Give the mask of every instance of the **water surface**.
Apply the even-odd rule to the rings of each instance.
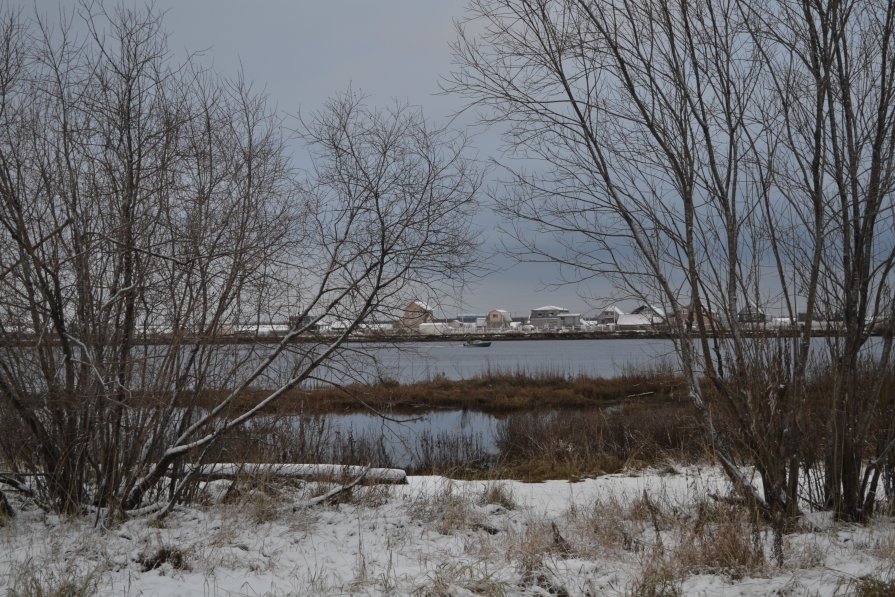
[[[511,373],[520,372],[529,374],[552,373],[569,376],[616,377],[627,371],[666,365],[674,362],[673,346],[671,340],[649,339],[583,339],[579,340],[497,340],[488,348],[465,347],[461,342],[410,343],[398,345],[370,345],[375,362],[367,373],[406,382],[418,381],[441,376],[451,379],[465,379],[489,372],[498,373]]]

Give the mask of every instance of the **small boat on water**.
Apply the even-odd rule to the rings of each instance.
[[[464,346],[469,347],[490,347],[491,341],[482,340],[478,339],[467,340],[464,344]]]

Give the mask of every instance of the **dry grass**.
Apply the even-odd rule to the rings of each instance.
[[[258,525],[274,521],[291,502],[291,498],[297,485],[288,479],[282,479],[270,474],[255,475],[241,474],[235,477],[231,484],[224,493],[221,501],[232,506],[231,510],[239,513],[244,519],[249,520]]]
[[[375,386],[299,391],[277,402],[275,410],[230,433],[211,449],[207,460],[229,462],[279,462],[369,464],[379,467],[401,466],[411,474],[435,474],[468,479],[509,478],[532,481],[554,478],[579,479],[672,459],[681,462],[707,460],[702,433],[689,405],[679,390],[680,381],[665,370],[631,372],[614,379],[571,377],[563,374],[486,374],[470,380],[450,381],[441,378],[406,386],[387,381]],[[358,434],[350,428],[337,433],[322,413],[364,411],[370,406],[389,413],[414,413],[437,408],[466,409],[500,415],[496,440],[499,453],[495,454],[481,436],[422,432],[410,445],[410,462],[393,462],[384,437],[373,433]],[[297,416],[278,417],[278,412]],[[211,402],[213,396],[198,397]]]
[[[643,544],[641,536],[645,528],[645,521],[634,508],[622,504],[615,498],[604,500],[598,500],[589,505],[573,508],[567,515],[568,526],[575,529],[575,546],[578,552],[592,556],[604,555],[608,553],[617,555],[623,552],[639,552]]]
[[[416,496],[409,504],[408,511],[412,519],[425,523],[438,532],[445,535],[459,531],[482,527],[484,518],[482,513],[475,508],[475,497],[460,494],[451,481],[447,481],[433,494]]]
[[[302,391],[279,400],[270,415],[230,434],[213,449],[209,461],[229,461],[367,464],[383,467],[402,466],[413,474],[439,474],[464,479],[504,477],[533,481],[551,478],[573,478],[619,471],[626,467],[653,463],[670,455],[678,461],[704,460],[704,443],[690,406],[679,391],[680,381],[665,370],[656,370],[607,379],[568,376],[560,374],[486,374],[472,379],[455,381],[440,379],[405,385],[385,381],[377,385]],[[393,463],[381,437],[358,435],[351,428],[335,434],[323,413],[369,412],[369,407],[394,414],[414,414],[435,409],[464,409],[501,416],[497,440],[500,455],[489,454],[481,437],[423,433],[415,440],[411,462]],[[285,420],[278,413],[299,415]]]
[[[619,472],[627,468],[654,465],[670,460],[681,462],[706,461],[708,457],[699,427],[688,406],[676,403],[647,405],[635,402],[610,411],[565,411],[546,414],[529,413],[510,415],[500,422],[496,434],[496,441],[500,454],[492,475],[529,481],[539,481],[547,479],[571,479]]]
[[[496,505],[506,510],[512,510],[516,509],[517,505],[515,498],[511,489],[504,482],[498,481],[490,481],[485,484],[485,487],[479,501],[484,505]]]
[[[410,474],[436,474],[461,479],[515,479],[533,482],[548,479],[578,479],[645,466],[654,466],[667,462],[705,462],[712,458],[706,451],[702,433],[688,404],[673,402],[649,404],[634,400],[610,409],[572,410],[510,414],[497,421],[494,438],[497,454],[487,450],[483,438],[477,435],[423,432],[408,440],[410,462],[394,463],[384,444],[385,436],[375,432],[359,435],[351,431],[336,434],[321,417],[300,417],[296,423],[288,424],[270,417],[234,434],[219,445],[210,460],[228,461],[369,464],[379,467],[401,466]]]
[[[428,575],[426,584],[417,588],[411,593],[416,597],[449,597],[460,594],[471,594],[486,597],[503,597],[509,593],[511,585],[499,578],[498,569],[489,567],[486,562],[444,562]]]
[[[7,597],[90,597],[96,593],[102,572],[99,568],[86,571],[77,568],[72,565],[59,570],[42,565],[38,565],[31,560],[14,567],[10,575],[9,583],[6,594]]]
[[[652,556],[645,559],[639,576],[629,586],[625,594],[634,597],[679,597],[683,595],[682,586],[683,579],[680,570],[674,567],[674,563],[661,556]]]
[[[550,372],[531,374],[520,372],[487,372],[466,380],[449,380],[443,377],[409,384],[401,384],[392,380],[384,380],[373,386],[357,384],[339,388],[299,389],[289,392],[272,406],[271,413],[312,415],[333,412],[365,412],[369,407],[393,413],[411,414],[434,408],[467,409],[496,414],[535,410],[602,407],[619,403],[635,395],[655,401],[661,401],[681,395],[682,381],[665,368],[647,371],[631,371],[620,377],[607,379]],[[200,395],[184,397],[188,403],[206,407],[218,402],[220,392],[206,392]],[[255,402],[266,393],[259,391],[248,391],[237,402],[234,409]]]
[[[841,588],[843,592],[841,594],[853,597],[890,597],[895,594],[895,580],[884,580],[869,576],[865,576],[848,582]]]
[[[185,551],[176,546],[169,545],[165,545],[139,555],[136,561],[141,567],[143,573],[153,570],[158,569],[166,565],[175,570],[189,571],[191,568],[188,563],[188,559]]]
[[[730,506],[717,506],[705,505],[700,511],[711,510],[705,519],[697,519],[689,531],[683,534],[671,556],[677,568],[691,574],[722,574],[734,580],[765,571],[767,566],[761,543],[753,540],[754,528],[745,512]]]
[[[508,559],[513,562],[523,578],[529,577],[535,572],[543,568],[545,559],[554,549],[551,524],[543,520],[528,520],[522,533],[511,533],[508,538],[507,555]]]
[[[508,533],[506,556],[511,562],[520,579],[522,586],[537,587],[551,595],[569,595],[563,583],[562,575],[556,573],[555,563],[564,559],[580,556],[554,521],[530,519],[521,533]]]
[[[644,496],[622,503],[617,499],[599,500],[585,506],[572,507],[565,515],[562,524],[574,554],[583,558],[604,558],[608,556],[620,561],[633,557],[639,558],[640,572],[625,590],[630,595],[663,596],[681,596],[683,579],[695,574],[719,574],[731,579],[767,573],[769,567],[763,555],[761,542],[755,542],[754,527],[747,516],[733,507],[713,502],[700,502],[683,511],[667,502]],[[542,552],[549,551],[548,541],[542,538]],[[542,528],[535,535],[549,537],[549,532]],[[805,563],[810,555],[806,550],[803,554]]]
[[[895,534],[887,534],[883,536],[875,538],[872,545],[870,547],[869,552],[875,557],[883,561],[888,562],[895,568]]]
[[[791,537],[784,540],[785,567],[793,570],[817,568],[823,566],[826,560],[826,549],[815,540],[806,541],[802,540],[796,540]]]
[[[358,485],[340,493],[325,505],[350,504],[361,507],[376,508],[385,504],[392,495],[392,486],[381,484],[373,484],[369,485]],[[340,486],[338,483],[321,481],[308,483],[306,487],[306,494],[308,498],[318,497]]]

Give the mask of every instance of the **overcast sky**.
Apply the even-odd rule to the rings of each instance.
[[[421,106],[429,119],[441,121],[461,106],[459,98],[439,94],[438,80],[451,69],[450,41],[454,38],[453,20],[463,15],[465,0],[155,0],[155,7],[167,11],[165,21],[171,49],[178,53],[202,51],[203,61],[225,75],[234,75],[241,66],[247,78],[265,91],[280,111],[291,114],[318,109],[327,97],[351,86],[368,94],[372,104],[388,104],[394,97]],[[544,285],[558,279],[552,266],[524,264],[512,266],[508,259],[492,255],[487,261],[496,271],[464,291],[462,307],[448,307],[469,312],[481,312],[500,307],[521,314],[541,305],[554,304],[585,313],[592,310],[579,296],[579,289],[570,286],[547,290]],[[473,144],[478,158],[485,160],[496,152],[498,144],[495,132],[479,133]],[[60,6],[70,7],[74,2],[11,0],[29,11],[35,6],[42,15],[56,16]],[[495,246],[497,221],[485,206],[480,221],[487,248]],[[474,119],[469,115],[458,122],[470,126]],[[298,155],[295,162],[302,163],[304,156]],[[143,2],[124,2],[142,7]]]

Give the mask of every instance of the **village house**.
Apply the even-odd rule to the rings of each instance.
[[[631,313],[637,315],[642,315],[648,318],[652,323],[657,324],[664,323],[666,320],[666,310],[662,307],[651,304],[644,304],[634,309]]]
[[[358,326],[358,332],[362,334],[386,334],[395,329],[395,323],[393,319],[379,313],[378,315],[367,318]]]
[[[487,330],[492,331],[506,330],[511,328],[512,318],[508,311],[500,309],[493,309],[488,312],[485,318],[485,326]]]
[[[456,318],[457,324],[456,331],[464,333],[473,333],[480,332],[484,330],[486,315],[472,314],[458,314]]]
[[[432,308],[427,304],[419,300],[413,300],[404,308],[403,313],[396,323],[395,327],[399,329],[408,330],[416,330],[422,323],[434,323],[436,322]]]
[[[619,315],[614,328],[618,331],[648,331],[653,329],[653,325],[651,320],[648,316],[640,314],[624,314]]]
[[[629,314],[620,314],[616,321],[616,329],[619,331],[653,331],[665,327],[667,323],[666,314],[664,308],[653,305],[645,304],[636,308]]]
[[[616,306],[610,306],[601,311],[597,318],[597,323],[600,325],[615,325],[618,321],[619,317],[626,314],[621,309]]]
[[[740,310],[737,315],[737,321],[742,324],[766,323],[767,317],[764,311],[758,306],[752,303],[750,303]]]
[[[538,331],[568,329],[574,329],[580,327],[580,314],[569,313],[568,309],[562,307],[552,306],[544,306],[530,311],[529,324]]]
[[[692,304],[690,306],[681,308],[680,318],[684,323],[688,330],[699,330],[702,325],[707,331],[715,332],[724,329],[721,320],[712,312],[707,309],[703,305],[699,310],[695,310]]]

